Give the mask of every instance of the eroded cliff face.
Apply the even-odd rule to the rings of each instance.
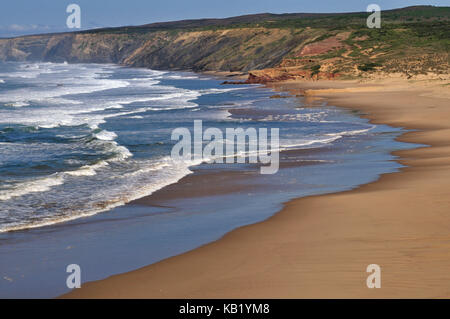
[[[142,26],[95,30],[81,32],[31,36],[0,40],[0,60],[21,61],[41,61],[79,63],[113,63],[129,66],[168,70],[218,71],[249,72],[247,83],[262,83],[290,79],[332,79],[346,77],[365,77],[377,74],[402,73],[407,77],[432,73],[441,76],[449,74],[450,8],[412,7],[384,13],[385,23],[382,29],[368,29],[360,14],[340,14],[310,17],[301,14],[273,15],[268,14],[238,17],[220,20],[191,20]],[[405,15],[400,25],[398,18],[400,13]],[[429,18],[438,14],[439,19]],[[390,13],[392,21],[388,24]]]
[[[78,62],[119,63],[128,55],[135,50],[141,45],[140,41],[129,37],[111,34],[88,34],[66,33],[67,34],[46,35],[30,36],[11,39],[0,39],[0,59],[12,61],[32,61],[63,62],[65,61],[74,63]]]
[[[61,62],[66,61],[70,63],[82,62],[115,63],[131,66],[159,69],[180,69],[200,71],[207,70],[236,71],[244,71],[274,66],[281,62],[284,56],[294,50],[315,33],[311,31],[301,35],[289,30],[256,28],[184,32],[178,31],[161,31],[142,34],[136,33],[74,33],[33,36],[0,40],[0,59],[15,61],[40,61]]]

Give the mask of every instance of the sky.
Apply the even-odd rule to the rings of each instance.
[[[313,1],[309,0],[204,0],[50,0],[1,0],[0,9],[0,37],[9,37],[28,34],[69,31],[77,31],[67,27],[66,21],[70,13],[66,13],[66,9],[69,4],[78,4],[81,9],[81,29],[130,25],[140,25],[148,23],[201,18],[221,18],[240,15],[269,12],[276,13],[311,12],[317,13],[366,11],[367,4],[376,3],[384,10],[414,5],[425,5],[450,6],[450,0],[421,1],[407,0],[317,0]]]

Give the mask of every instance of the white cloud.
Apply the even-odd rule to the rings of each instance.
[[[28,25],[12,24],[5,27],[2,27],[2,29],[4,29],[14,31],[25,31],[42,30],[46,30],[50,29],[50,26],[46,25],[38,25],[34,24]]]
[[[12,24],[8,26],[7,29],[15,31],[23,31],[27,29],[28,28],[24,25]]]
[[[29,34],[35,34],[51,32],[59,32],[64,30],[54,26],[35,24],[11,24],[9,25],[0,25],[0,37],[11,37],[24,35]]]

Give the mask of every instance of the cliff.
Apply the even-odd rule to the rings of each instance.
[[[409,77],[425,73],[449,74],[450,28],[450,7],[420,6],[382,12],[383,24],[381,29],[368,29],[365,24],[368,13],[326,14],[286,14],[280,15],[268,14],[252,15],[223,19],[191,20],[152,24],[136,27],[126,27],[57,34],[37,35],[0,40],[0,60],[17,61],[42,61],[78,63],[115,63],[128,66],[162,69],[204,71],[248,71],[266,69],[262,72],[251,71],[249,81],[253,83],[292,78],[333,78],[345,76],[363,76],[376,72],[400,72]]]

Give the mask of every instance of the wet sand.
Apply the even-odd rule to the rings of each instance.
[[[301,198],[286,203],[282,211],[263,222],[234,230],[219,240],[189,252],[128,273],[86,284],[63,297],[76,298],[349,298],[439,298],[450,297],[450,142],[450,88],[443,81],[409,82],[402,80],[388,80],[362,84],[345,81],[287,82],[274,85],[279,89],[294,93],[306,90],[305,94],[312,99],[326,98],[329,104],[362,111],[373,122],[419,130],[401,135],[401,141],[431,145],[411,150],[395,152],[400,162],[408,166],[399,173],[385,174],[377,181],[346,192]],[[366,267],[370,264],[381,265],[381,289],[368,289],[366,285]]]

